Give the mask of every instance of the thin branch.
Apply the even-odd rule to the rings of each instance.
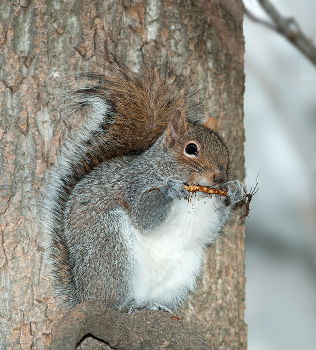
[[[256,16],[245,7],[244,8],[244,12],[247,17],[253,21],[260,24],[265,26],[273,30],[276,30],[276,27],[271,23],[259,18],[259,17]]]
[[[310,39],[307,38],[301,30],[297,22],[294,18],[286,18],[281,16],[275,7],[271,4],[269,0],[257,0],[271,19],[275,25],[260,19],[253,15],[250,11],[245,8],[245,14],[252,20],[256,22],[264,25],[277,32],[283,36],[295,46],[316,66],[316,48]]]

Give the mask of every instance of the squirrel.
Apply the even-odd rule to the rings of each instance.
[[[69,307],[90,299],[102,300],[107,306],[117,310],[151,309],[176,310],[194,289],[202,264],[204,248],[216,239],[230,216],[234,204],[245,198],[243,186],[239,181],[228,181],[229,153],[225,143],[219,135],[216,121],[212,117],[205,119],[203,100],[196,97],[198,91],[188,73],[177,73],[171,68],[158,69],[148,64],[137,72],[131,70],[114,54],[107,50],[106,75],[87,74],[98,81],[97,85],[76,90],[72,95],[73,111],[84,111],[87,115],[80,130],[73,134],[63,146],[48,179],[43,204],[45,230],[48,234],[47,243],[56,292]],[[190,197],[185,185],[196,185],[210,186],[228,191],[225,197],[198,192]]]

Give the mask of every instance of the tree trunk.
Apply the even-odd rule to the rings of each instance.
[[[70,87],[84,86],[86,79],[78,76],[80,72],[99,69],[104,43],[132,68],[137,69],[140,49],[147,57],[154,57],[158,64],[171,60],[185,62],[197,73],[205,95],[209,114],[217,119],[221,135],[231,149],[232,179],[244,179],[243,145],[244,141],[243,116],[243,101],[244,83],[243,62],[242,3],[238,0],[228,2],[224,0],[147,0],[82,0],[78,1],[64,0],[2,0],[0,4],[0,103],[1,113],[0,136],[0,186],[1,190],[0,217],[0,349],[47,349],[51,342],[52,325],[60,316],[63,311],[57,304],[52,294],[51,281],[45,269],[43,235],[39,222],[39,202],[45,180],[46,170],[56,161],[56,151],[64,138],[79,121],[73,115],[66,120],[60,109],[63,89]],[[197,326],[208,342],[210,349],[246,349],[246,338],[247,328],[243,320],[245,304],[244,295],[245,282],[244,259],[244,222],[238,218],[242,215],[240,207],[232,217],[231,222],[217,242],[206,251],[202,277],[199,281],[197,290],[181,312],[181,317]]]

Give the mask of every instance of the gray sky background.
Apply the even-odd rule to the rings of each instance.
[[[316,158],[316,68],[286,40],[278,34],[245,18],[244,25],[244,32],[246,43],[245,67],[246,77],[245,110],[246,146],[246,182],[248,189],[256,184],[257,176],[260,189],[252,201],[250,215],[246,222],[246,320],[249,332],[248,350],[316,350],[316,191],[315,186]],[[283,16],[295,17],[304,32],[316,45],[316,1],[310,0],[271,0]],[[246,7],[257,15],[266,18],[256,0],[245,0]]]

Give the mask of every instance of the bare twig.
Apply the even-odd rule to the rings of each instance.
[[[277,32],[286,38],[295,46],[316,66],[316,48],[310,39],[307,38],[301,30],[298,24],[294,18],[286,18],[281,16],[275,7],[271,4],[269,0],[258,0],[258,1],[262,7],[269,16],[273,22],[273,24],[260,19],[253,15],[250,11],[245,8],[245,14],[252,20],[256,22],[264,25]]]
[[[244,215],[240,217],[240,219],[248,217],[250,212],[250,203],[254,195],[258,192],[259,188],[258,185],[258,181],[253,189],[251,188],[249,193],[246,193],[245,197],[246,199],[246,208],[245,213]]]
[[[256,16],[250,11],[245,7],[244,8],[244,12],[247,17],[253,21],[263,25],[273,30],[276,30],[276,27],[271,23],[260,18]]]

